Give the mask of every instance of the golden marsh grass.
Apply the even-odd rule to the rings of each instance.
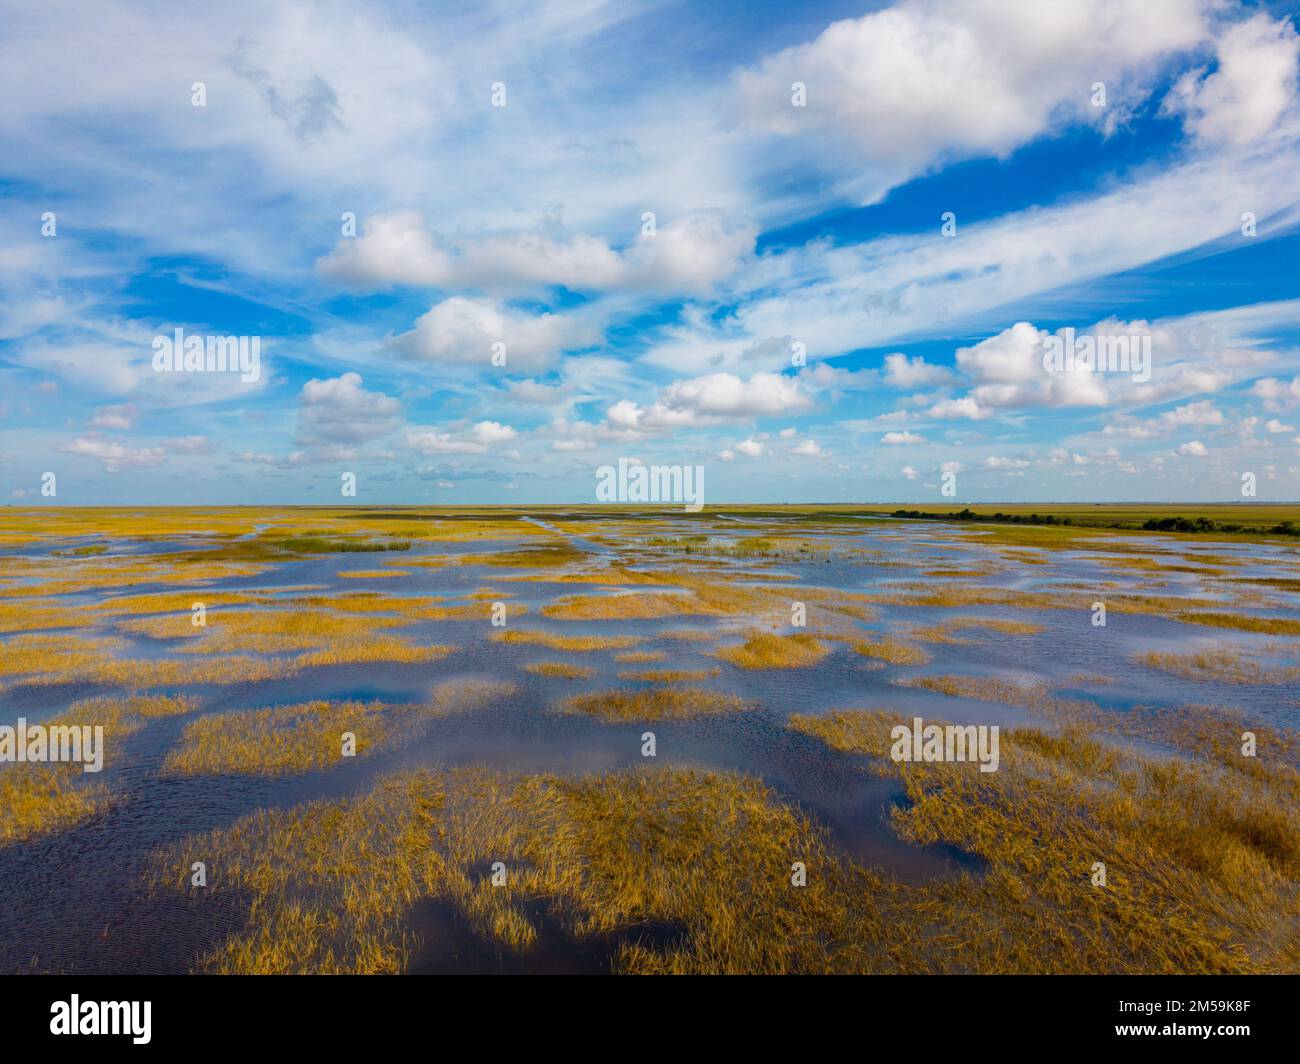
[[[589,666],[583,666],[562,662],[536,662],[524,666],[525,670],[536,675],[559,678],[578,679],[588,678],[595,674],[595,669]]]
[[[162,771],[176,775],[257,775],[270,776],[300,774],[337,765],[344,759],[344,733],[354,736],[354,756],[364,756],[391,738],[393,716],[401,710],[379,703],[314,701],[284,707],[207,715],[185,727],[177,747],[168,753]]]
[[[564,700],[558,707],[561,712],[591,716],[611,721],[645,721],[687,719],[701,715],[734,713],[746,710],[749,706],[737,696],[700,688],[682,687],[660,687],[644,690],[626,690],[620,689],[576,695]]]
[[[831,647],[813,635],[802,633],[787,635],[767,632],[755,631],[747,634],[745,642],[737,646],[721,648],[715,652],[715,656],[742,669],[805,668],[816,664],[831,653]]]
[[[553,650],[581,652],[627,648],[637,645],[642,639],[632,636],[576,636],[560,635],[542,630],[529,630],[511,629],[493,634],[491,638],[495,641],[516,644],[537,645]]]

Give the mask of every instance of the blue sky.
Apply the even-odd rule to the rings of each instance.
[[[0,228],[0,487],[8,504],[335,503],[350,471],[363,504],[595,502],[596,468],[619,460],[703,466],[708,502],[1235,500],[1252,472],[1260,500],[1300,500],[1300,39],[1293,5],[1164,0],[685,4],[570,0],[564,3],[452,4],[123,4],[0,4]],[[258,380],[227,372],[158,373],[154,339],[184,333],[258,339]],[[1150,371],[1052,372],[1041,356],[1054,336],[1149,345]],[[44,473],[57,474],[57,497],[40,495]],[[939,495],[944,472],[956,475],[956,497]]]

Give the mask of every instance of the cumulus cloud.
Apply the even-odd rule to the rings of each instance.
[[[1208,450],[1203,442],[1194,440],[1179,445],[1176,449],[1176,454],[1180,456],[1185,456],[1201,457],[1208,454]]]
[[[886,384],[898,388],[914,388],[945,383],[951,379],[951,371],[946,368],[929,363],[921,356],[910,357],[901,353],[894,353],[886,356],[884,363]]]
[[[967,396],[953,399],[943,399],[927,408],[925,412],[926,416],[938,419],[963,419],[980,420],[990,416],[991,411],[981,406],[974,397]]]
[[[1258,379],[1251,385],[1250,393],[1264,400],[1265,408],[1276,411],[1300,401],[1300,376],[1296,376],[1289,382],[1272,377]]]
[[[432,233],[425,228],[422,214],[417,211],[394,211],[364,220],[362,236],[344,237],[331,253],[317,262],[317,267],[324,276],[350,286],[367,287],[394,284],[437,287],[446,284],[451,276],[451,256],[436,243]]]
[[[798,378],[772,373],[756,373],[746,380],[729,373],[716,373],[701,377],[673,382],[661,390],[655,402],[646,408],[630,400],[622,400],[610,407],[606,414],[609,424],[617,429],[630,432],[655,432],[676,428],[795,413],[810,409],[814,402]]]
[[[489,451],[500,452],[503,445],[515,439],[518,434],[513,427],[492,421],[482,421],[469,426],[442,430],[432,427],[413,426],[404,434],[407,447],[426,455],[441,454],[482,454]]]
[[[1022,321],[954,354],[960,381],[971,386],[965,395],[941,398],[929,404],[924,415],[939,419],[983,419],[1004,411],[1050,408],[1124,406],[1135,408],[1220,391],[1259,366],[1270,364],[1278,356],[1253,341],[1232,336],[1229,317],[1218,323],[1213,314],[1153,322],[1107,319],[1075,332],[1075,338],[1090,337],[1099,342],[1120,339],[1132,353],[1149,344],[1149,380],[1141,380],[1134,361],[1126,369],[1092,370],[1080,362],[1050,369],[1043,362],[1048,340],[1055,337],[1066,343],[1070,339],[1064,327],[1053,334]],[[1147,423],[1121,416],[1105,430],[1107,434],[1140,438],[1173,430],[1184,425],[1221,425],[1222,417],[1208,399],[1188,404]],[[1291,387],[1270,378],[1256,381],[1253,392],[1275,406],[1291,393]]]
[[[925,442],[924,438],[920,435],[906,431],[892,431],[883,435],[881,439],[881,443],[887,445],[897,445],[916,444]]]
[[[545,368],[562,352],[597,345],[601,339],[599,330],[587,323],[564,315],[549,313],[534,314],[514,309],[497,300],[455,296],[438,303],[416,321],[414,329],[391,339],[389,345],[410,359],[432,363],[491,366],[495,344],[504,344],[505,367],[527,371]]]
[[[58,448],[60,452],[95,459],[102,463],[105,469],[111,472],[127,467],[142,468],[159,466],[167,459],[167,450],[162,447],[135,447],[116,441],[111,441],[95,437],[80,437]]]
[[[1184,115],[1185,126],[1197,139],[1218,144],[1241,145],[1266,135],[1294,105],[1300,37],[1286,20],[1275,20],[1263,13],[1224,29],[1216,44],[1216,68],[1211,74],[1204,68],[1182,74],[1165,100],[1164,109],[1169,113]]]
[[[1051,373],[1044,368],[1043,359],[1048,332],[1037,329],[1028,322],[1020,322],[972,347],[958,349],[955,357],[959,369],[977,384],[969,396],[980,409],[1034,406],[1104,406],[1109,401],[1103,376],[1078,366]]]
[[[1225,424],[1225,417],[1210,399],[1185,404],[1164,412],[1154,418],[1145,420],[1123,417],[1104,427],[1103,434],[1110,436],[1118,435],[1138,439],[1168,434],[1179,428],[1191,426],[1216,426]]]
[[[644,225],[632,243],[620,251],[602,239],[557,229],[507,232],[460,239],[454,246],[427,228],[419,211],[396,211],[366,219],[361,236],[342,238],[333,250],[316,264],[323,275],[350,287],[367,288],[393,285],[482,288],[493,291],[522,290],[558,285],[581,291],[633,290],[665,294],[706,294],[719,282],[730,276],[753,250],[757,233],[752,225],[728,226],[719,212],[697,211],[655,226],[652,232]]]
[[[839,136],[857,147],[869,173],[860,195],[867,201],[907,175],[919,173],[941,159],[1002,155],[1067,121],[1112,121],[1124,98],[1141,98],[1164,58],[1201,42],[1209,33],[1203,0],[1156,0],[1138,5],[1125,0],[1077,0],[1068,4],[1025,4],[1017,0],[942,5],[928,0],[907,0],[883,10],[833,23],[811,42],[785,49],[739,75],[738,88],[750,122],[777,135]],[[1105,81],[1111,109],[1090,108],[1090,86]],[[806,85],[806,106],[792,106],[791,85]]]
[[[383,436],[397,428],[401,422],[401,404],[395,399],[381,393],[365,390],[361,376],[353,371],[336,378],[310,380],[303,385],[299,398],[298,433],[300,442],[314,446],[323,445],[332,446],[362,443]]]

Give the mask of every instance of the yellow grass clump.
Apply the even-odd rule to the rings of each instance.
[[[525,670],[536,675],[559,678],[578,679],[588,678],[594,674],[596,670],[591,667],[562,662],[538,662],[525,665]]]
[[[1197,681],[1253,685],[1276,685],[1300,681],[1300,666],[1272,666],[1258,662],[1240,651],[1230,648],[1215,648],[1202,651],[1182,654],[1152,651],[1140,654],[1137,659],[1141,664]]]
[[[23,763],[0,765],[0,846],[25,842],[37,837],[66,830],[90,818],[108,806],[108,791],[101,785],[80,779],[85,775],[79,765]]]
[[[184,651],[208,654],[243,652],[281,653],[299,650],[318,650],[371,637],[377,632],[406,623],[406,619],[367,613],[362,615],[327,612],[319,609],[219,610],[208,613],[204,626],[193,626],[190,614],[143,618],[120,623],[120,629],[157,638],[185,638]]]
[[[755,631],[750,633],[743,644],[716,650],[715,656],[739,667],[747,669],[800,668],[812,666],[827,656],[831,651],[830,647],[814,636],[804,633],[789,635]]]
[[[634,691],[614,690],[576,695],[564,700],[559,707],[562,712],[593,716],[613,721],[649,721],[665,719],[686,719],[701,715],[740,712],[748,708],[747,703],[733,695],[700,688],[680,687],[661,687]]]
[[[398,711],[381,703],[335,702],[319,700],[290,706],[207,715],[186,726],[178,745],[165,760],[162,771],[176,775],[232,774],[273,776],[305,773],[334,766],[344,759],[344,735],[349,732],[355,739],[355,756],[363,756],[386,741],[392,733],[392,715]]]
[[[877,640],[854,640],[850,644],[853,650],[861,655],[899,665],[921,665],[931,660],[929,653],[922,648],[890,638],[882,638]]]
[[[1187,623],[1284,636],[1300,636],[1300,619],[1289,618],[1257,617],[1247,615],[1210,612],[1185,612],[1176,615],[1177,620]]]
[[[513,644],[537,645],[554,650],[581,652],[632,647],[642,641],[639,637],[629,636],[577,636],[561,635],[541,630],[531,630],[511,629],[494,633],[491,638],[495,641]]]
[[[356,570],[339,571],[336,575],[341,578],[354,579],[379,579],[405,577],[411,574],[407,571],[396,569],[362,569]]]
[[[906,632],[909,638],[926,642],[954,644],[973,642],[956,633],[987,631],[1015,635],[1034,635],[1044,631],[1043,626],[1029,622],[994,618],[961,617],[951,618],[932,626],[911,628]]]

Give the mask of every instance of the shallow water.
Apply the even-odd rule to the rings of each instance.
[[[417,620],[390,634],[458,648],[444,660],[421,664],[351,664],[316,668],[289,679],[190,688],[208,714],[278,706],[316,698],[424,702],[435,684],[464,680],[511,680],[519,692],[485,709],[427,721],[402,745],[322,771],[291,777],[162,775],[161,763],[193,716],[155,719],[123,739],[99,779],[119,797],[110,809],[73,829],[0,848],[0,971],[183,972],[240,923],[234,903],[148,895],[140,886],[147,856],[165,845],[223,826],[257,809],[367,791],[378,776],[398,768],[481,764],[510,773],[592,773],[641,765],[642,732],[656,733],[658,764],[745,772],[822,822],[843,853],[909,881],[979,869],[974,858],[947,847],[918,848],[901,842],[889,827],[889,810],[903,800],[898,784],[866,775],[847,757],[785,726],[790,715],[863,707],[961,723],[1012,725],[1033,720],[1028,710],[899,686],[898,681],[935,673],[1045,682],[1057,693],[1121,713],[1135,706],[1219,705],[1239,708],[1263,722],[1300,726],[1300,691],[1291,686],[1194,681],[1143,666],[1139,653],[1231,646],[1260,653],[1262,661],[1295,665],[1297,640],[1182,623],[1167,616],[1110,612],[1105,628],[1093,627],[1088,610],[1024,610],[984,605],[947,608],[881,605],[878,619],[857,623],[864,636],[894,635],[956,617],[1029,620],[1044,627],[1037,635],[1012,635],[976,629],[957,633],[966,642],[925,644],[934,659],[924,666],[894,666],[862,657],[841,644],[812,668],[745,670],[711,656],[717,643],[673,641],[660,633],[687,628],[709,631],[732,643],[757,619],[692,616],[650,620],[552,621],[539,609],[563,596],[601,594],[599,583],[565,583],[549,570],[534,572],[458,561],[427,569],[411,563],[426,555],[464,556],[537,546],[532,534],[514,540],[420,541],[405,554],[331,554],[280,561],[258,575],[219,579],[199,589],[163,582],[133,584],[125,593],[176,592],[182,614],[203,592],[322,587],[312,595],[376,590],[388,596],[441,595],[451,605],[486,587],[505,594],[509,627],[583,635],[644,637],[635,650],[664,650],[667,660],[637,665],[617,662],[614,651],[572,653],[490,640],[489,599],[479,620]],[[977,531],[925,522],[867,521],[852,526],[667,516],[653,534],[800,538],[831,548],[829,557],[708,557],[708,566],[799,600],[801,589],[878,593],[905,583],[958,584],[1030,592],[1062,587],[1096,588],[1096,598],[1129,593],[1225,602],[1224,612],[1296,617],[1296,593],[1193,574],[1116,566],[1116,557],[1174,563],[1201,555],[1235,560],[1225,577],[1297,577],[1300,553],[1288,546],[1127,536],[1110,539],[1107,553],[1003,548],[1044,557],[1046,565],[1022,564]],[[417,971],[607,971],[610,942],[573,943],[541,921],[540,948],[517,957],[477,938],[446,905],[419,905],[408,920],[425,942],[410,966]],[[617,678],[620,670],[719,669],[698,685],[739,695],[752,705],[749,711],[687,720],[621,724],[561,713],[553,707],[570,694],[647,685]],[[0,692],[0,724],[45,719],[88,695],[114,692],[98,685],[13,685]],[[612,559],[631,568],[663,568],[699,558],[647,554],[595,522],[564,541],[599,565]],[[165,556],[177,542],[121,540],[88,561]],[[171,655],[180,642],[115,632],[108,616],[100,633],[123,635],[137,658]],[[580,680],[530,675],[524,665],[557,659],[592,666],[596,674]],[[13,550],[6,556],[31,561],[103,537],[76,537]],[[52,596],[58,602],[90,606],[118,593],[104,588]],[[386,579],[345,579],[340,571],[396,568],[408,574]],[[555,536],[576,514],[527,519]],[[655,941],[669,941],[680,929],[654,926],[628,932]],[[1265,604],[1230,605],[1233,589],[1261,593]],[[973,571],[987,565],[993,571],[927,577],[937,565]]]

